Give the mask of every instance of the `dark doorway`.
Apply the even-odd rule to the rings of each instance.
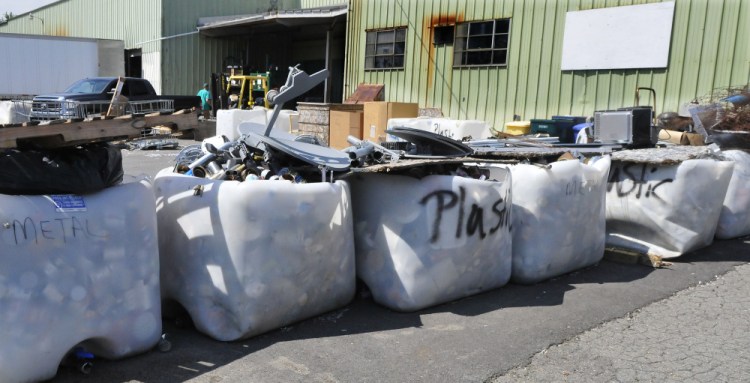
[[[141,49],[131,49],[129,50],[125,50],[125,73],[126,77],[131,77],[142,78],[142,53]]]

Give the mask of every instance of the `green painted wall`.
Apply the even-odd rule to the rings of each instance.
[[[676,0],[668,69],[560,71],[565,12],[619,6],[653,3],[659,0],[490,0],[350,0],[344,98],[349,97],[359,83],[385,83],[386,100],[419,103],[420,107],[438,107],[447,116],[458,119],[481,119],[500,129],[517,114],[524,119],[547,118],[553,115],[591,115],[594,111],[634,105],[636,86],[656,89],[656,101],[642,91],[640,104],[657,106],[657,113],[677,110],[680,104],[710,93],[713,89],[747,85],[750,81],[750,0]],[[436,47],[432,44],[432,26],[448,23],[491,19],[511,18],[508,66],[459,69],[452,68],[453,44]],[[405,67],[399,70],[364,71],[365,30],[399,26],[408,27]]]

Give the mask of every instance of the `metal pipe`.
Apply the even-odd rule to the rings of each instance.
[[[386,156],[389,158],[387,158],[391,163],[398,161],[400,157],[399,153],[388,149],[382,146],[367,140],[360,140],[353,136],[349,135],[346,141],[355,146],[360,147],[365,147],[369,146],[373,147],[374,153],[380,153],[380,157],[378,160]]]
[[[213,160],[217,158],[217,154],[213,153],[207,153],[187,166],[191,169],[193,169],[197,166],[205,166],[208,162]],[[218,151],[228,151],[231,147],[235,145],[236,141],[231,141],[229,142],[225,142],[222,146],[218,148]]]

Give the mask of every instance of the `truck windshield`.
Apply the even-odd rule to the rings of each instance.
[[[76,82],[67,88],[63,93],[102,93],[107,86],[111,81],[106,79],[84,79]]]

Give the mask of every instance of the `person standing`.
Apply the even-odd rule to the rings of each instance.
[[[208,119],[210,117],[210,113],[212,106],[212,101],[208,83],[204,83],[203,88],[198,91],[197,96],[199,96],[201,100],[201,108],[204,119]]]

